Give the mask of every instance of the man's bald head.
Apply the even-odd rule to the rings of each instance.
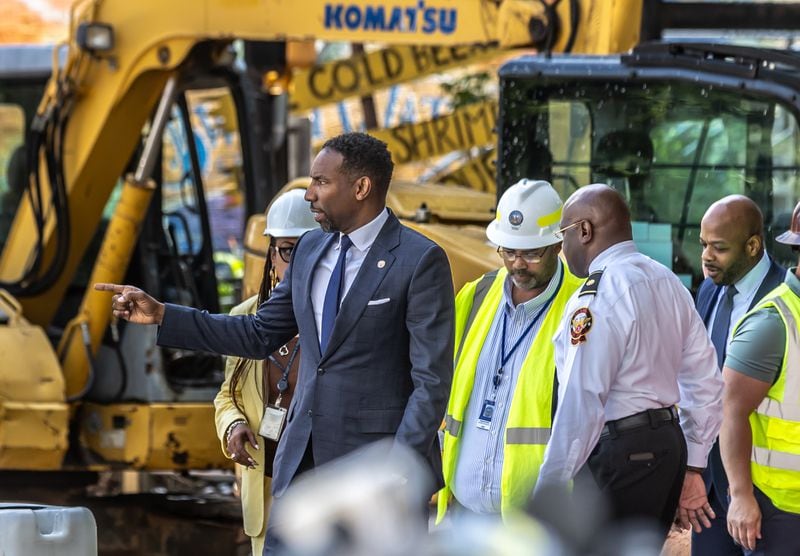
[[[729,195],[710,205],[701,222],[700,241],[703,248],[702,259],[705,274],[719,285],[728,285],[736,283],[754,267],[763,256],[764,247],[763,226],[763,215],[755,202],[743,195]]]
[[[763,235],[763,215],[757,204],[751,199],[743,195],[729,195],[717,201],[710,206],[703,217],[703,220],[714,226],[723,225],[729,226],[734,234],[738,234],[740,238],[745,239],[754,235]]]
[[[588,276],[588,267],[598,254],[615,244],[632,239],[630,211],[623,197],[614,189],[604,184],[592,184],[581,188],[570,196],[564,206],[561,224],[562,228],[575,225],[564,233],[563,251],[571,271],[581,277]]]

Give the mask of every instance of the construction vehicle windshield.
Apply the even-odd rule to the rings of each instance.
[[[695,82],[561,78],[508,77],[502,83],[500,185],[504,189],[523,177],[550,179],[565,199],[581,185],[602,182],[616,188],[630,202],[635,239],[641,251],[673,269],[688,286],[695,287],[702,278],[699,237],[700,220],[711,203],[728,194],[746,194],[764,208],[768,250],[786,264],[792,257],[772,241],[773,231],[786,229],[794,203],[800,193],[797,115],[778,101]]]
[[[6,83],[0,76],[0,251],[4,246],[18,206],[26,188],[27,180],[27,170],[24,137],[27,122],[33,115],[40,89],[27,83]]]

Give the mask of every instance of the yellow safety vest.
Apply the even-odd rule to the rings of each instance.
[[[779,376],[757,409],[750,415],[753,443],[751,458],[751,471],[753,483],[766,494],[775,506],[784,511],[800,514],[800,335],[798,327],[800,320],[800,299],[785,283],[770,293],[753,311],[766,307],[775,307],[786,326],[786,347]]]
[[[501,513],[506,518],[510,510],[523,507],[531,495],[537,479],[552,424],[552,407],[555,372],[554,346],[552,339],[562,319],[566,304],[570,297],[582,284],[582,280],[572,275],[563,264],[563,278],[522,365],[512,398],[505,433],[503,468],[501,474]],[[502,269],[465,285],[456,298],[456,364],[445,424],[442,462],[445,487],[439,492],[437,523],[441,522],[446,512],[454,479],[459,446],[459,435],[474,383],[478,359],[498,308],[503,300],[503,284],[508,271]],[[489,279],[492,284],[485,290]]]

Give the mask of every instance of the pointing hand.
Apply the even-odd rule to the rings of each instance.
[[[161,324],[164,313],[164,305],[140,289],[133,286],[104,283],[95,283],[94,288],[99,291],[109,291],[115,293],[112,297],[112,315],[134,323],[145,324]]]

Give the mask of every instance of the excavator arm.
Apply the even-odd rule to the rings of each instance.
[[[26,319],[41,326],[49,325],[98,225],[103,209],[134,151],[141,145],[142,131],[160,99],[170,102],[164,86],[172,79],[176,86],[198,66],[230,63],[232,40],[268,41],[297,39],[350,40],[387,43],[452,45],[478,43],[498,43],[502,46],[533,44],[545,49],[597,48],[601,40],[611,48],[627,45],[620,43],[622,7],[635,8],[639,2],[618,3],[612,12],[601,3],[549,2],[534,0],[440,0],[436,1],[398,0],[389,4],[359,0],[345,2],[306,0],[299,5],[281,0],[207,0],[192,3],[191,10],[182,2],[161,2],[149,8],[141,3],[99,0],[78,2],[72,10],[66,62],[53,73],[30,134],[27,156],[31,176],[29,194],[24,196],[0,259],[0,285],[20,299]],[[121,281],[126,268],[138,222],[133,213],[141,214],[150,198],[146,195],[156,149],[142,153],[138,173],[128,179],[129,187],[140,192],[125,197],[138,199],[115,229],[117,241],[125,238],[125,245],[107,245],[118,256],[99,262],[106,270],[95,277]],[[91,349],[94,353],[108,321],[97,312],[91,318]],[[576,25],[586,26],[599,16],[610,22],[600,34],[576,33]],[[89,290],[79,317],[88,319],[93,298],[104,299]]]
[[[110,199],[121,180],[123,184],[88,282],[123,280],[154,191],[153,172],[159,162],[162,131],[176,97],[196,74],[235,65],[236,40],[259,43],[312,39],[441,46],[496,44],[502,47],[531,46],[540,50],[605,52],[628,49],[638,37],[638,25],[629,25],[641,11],[640,0],[607,3],[567,0],[395,0],[389,3],[364,0],[331,1],[319,0],[200,0],[190,4],[175,0],[124,2],[120,0],[81,0],[72,7],[68,41],[54,52],[54,69],[26,140],[28,182],[0,257],[0,287],[17,298],[7,306],[22,320],[59,342],[57,355],[64,379],[64,400],[78,400],[87,390],[92,362],[110,322],[106,296],[89,288],[63,331],[54,330],[51,325],[98,229]],[[599,21],[604,22],[599,33],[584,33]]]

